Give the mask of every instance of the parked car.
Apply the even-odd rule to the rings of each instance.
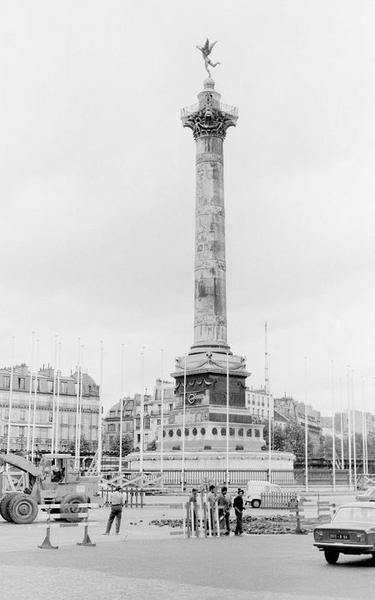
[[[276,492],[280,492],[283,490],[279,485],[270,483],[267,481],[262,481],[252,480],[247,483],[247,487],[245,497],[245,505],[250,505],[254,508],[259,508],[261,505],[261,495],[264,493]]]
[[[371,486],[365,491],[361,494],[357,495],[355,499],[358,501],[366,501],[366,502],[370,501],[375,502],[375,486]]]
[[[314,545],[320,550],[324,552],[326,561],[330,564],[335,564],[339,557],[340,553],[353,555],[370,554],[375,558],[375,502],[353,502],[339,506],[335,515],[331,523],[324,524],[314,529]]]

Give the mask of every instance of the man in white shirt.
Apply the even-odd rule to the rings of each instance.
[[[122,510],[124,502],[123,501],[123,496],[122,492],[121,487],[117,487],[115,491],[111,493],[111,498],[110,502],[111,506],[111,511],[108,519],[106,531],[104,534],[109,536],[113,521],[116,519],[116,534],[119,534],[122,515]]]

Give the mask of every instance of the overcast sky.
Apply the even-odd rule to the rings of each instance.
[[[84,344],[84,367],[99,380],[99,340],[104,340],[104,404],[107,409],[121,393],[121,344],[125,345],[124,393],[142,390],[141,348],[145,346],[145,384],[150,391],[161,372],[161,347],[164,351],[164,375],[174,370],[174,357],[186,353],[193,342],[193,297],[195,150],[192,134],[181,126],[179,108],[194,103],[205,77],[201,56],[195,46],[208,38],[219,41],[212,56],[222,63],[213,74],[224,102],[239,106],[239,122],[225,140],[225,186],[227,249],[228,340],[234,352],[248,357],[249,385],[260,386],[264,380],[264,321],[268,321],[272,392],[305,399],[304,357],[308,356],[308,401],[327,414],[331,411],[330,368],[334,360],[336,391],[349,363],[354,370],[356,403],[361,404],[361,377],[364,381],[367,407],[374,406],[375,348],[375,202],[375,2],[361,0],[176,1],[74,0],[0,0],[0,194],[1,202],[0,245],[1,259],[0,364],[11,364],[12,335],[16,338],[16,362],[30,362],[32,329],[38,332],[41,363],[53,362],[54,335],[62,341],[62,367],[67,372],[77,363],[77,336]]]

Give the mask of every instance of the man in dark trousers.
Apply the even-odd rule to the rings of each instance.
[[[121,487],[116,487],[116,490],[112,493],[110,502],[111,506],[111,511],[108,519],[105,535],[109,535],[114,519],[116,519],[116,534],[119,534],[122,515],[122,510],[124,502],[123,501],[123,496]]]
[[[242,535],[243,531],[243,526],[242,522],[244,507],[244,503],[243,499],[244,491],[239,487],[238,493],[233,502],[233,506],[235,510],[236,520],[237,518],[235,533],[235,535]]]
[[[227,494],[227,487],[221,487],[221,493],[218,497],[217,501],[220,526],[224,519],[226,530],[225,535],[230,535],[230,509],[232,505],[230,498]]]

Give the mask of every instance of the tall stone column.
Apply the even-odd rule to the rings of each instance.
[[[220,100],[221,96],[215,89],[214,81],[210,77],[204,81],[204,90],[198,94],[198,104],[181,110],[183,126],[192,129],[196,144],[196,200],[195,223],[195,293],[194,316],[194,341],[190,354],[213,350],[220,353],[230,352],[227,341],[226,282],[225,231],[224,185],[223,176],[223,143],[228,127],[235,126],[238,116],[237,109],[222,104]]]

